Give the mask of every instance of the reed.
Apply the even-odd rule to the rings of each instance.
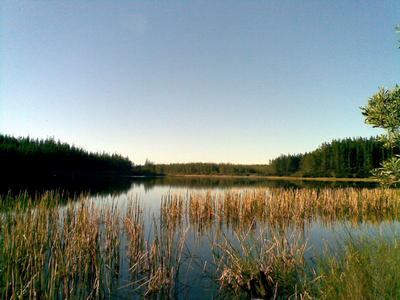
[[[130,261],[130,265],[129,270],[131,274],[132,281],[127,285],[132,287],[135,292],[144,297],[148,297],[156,295],[162,298],[173,298],[176,291],[180,265],[181,265],[187,230],[183,230],[182,221],[182,209],[183,205],[182,198],[178,195],[172,196],[165,196],[162,201],[160,208],[160,216],[157,220],[154,216],[152,226],[149,230],[147,240],[145,234],[143,211],[138,201],[132,201],[129,205],[124,220],[124,225],[128,243],[128,253]]]
[[[210,193],[201,193],[191,194],[183,201],[186,207],[180,209],[187,212],[189,223],[203,233],[207,232],[216,224],[224,225],[236,229],[240,227],[246,228],[255,221],[266,223],[271,227],[286,227],[292,224],[303,226],[305,222],[311,222],[317,219],[328,225],[336,220],[349,220],[356,224],[365,221],[379,222],[383,220],[397,220],[400,216],[400,191],[395,189],[357,189],[353,188],[337,189],[332,188],[320,189],[293,189],[271,188],[269,189],[239,190],[228,190],[223,195]],[[184,212],[174,212],[179,215]],[[167,211],[168,207],[163,209]]]
[[[308,276],[306,271],[307,267],[304,258],[304,254],[306,250],[306,243],[302,241],[299,235],[293,234],[288,237],[273,233],[269,234],[264,230],[259,230],[256,235],[253,230],[249,229],[246,233],[236,231],[234,240],[226,238],[221,242],[214,243],[214,257],[217,268],[218,280],[220,284],[222,298],[235,298],[240,299],[244,296],[251,298],[274,299],[278,298],[287,299],[306,299],[311,297],[308,291]]]
[[[328,225],[340,220],[349,220],[355,224],[367,221],[398,220],[400,216],[400,191],[395,189],[332,189],[284,189],[278,188],[258,189],[231,189],[224,192],[196,192],[184,194],[169,194],[162,198],[159,212],[149,222],[139,201],[135,199],[128,201],[126,209],[122,210],[116,201],[109,201],[102,204],[94,201],[85,195],[66,199],[62,193],[48,192],[35,199],[24,193],[17,197],[8,194],[0,199],[0,299],[102,299],[112,297],[117,289],[122,271],[121,255],[128,254],[130,283],[124,287],[142,297],[175,298],[179,293],[182,283],[186,259],[191,259],[187,243],[187,236],[190,228],[196,238],[213,234],[218,230],[211,246],[222,297],[299,298],[351,299],[357,297],[371,299],[380,295],[390,298],[399,297],[398,278],[400,262],[397,238],[392,242],[385,240],[374,241],[370,236],[364,241],[346,242],[339,253],[327,253],[316,267],[305,259],[307,244],[302,235],[305,224],[318,220]],[[205,261],[198,257],[197,265],[206,265]],[[288,234],[295,229],[296,234]]]
[[[76,298],[104,298],[111,293],[112,283],[115,277],[119,262],[117,249],[119,244],[119,217],[115,210],[111,209],[100,208],[84,197],[77,203],[70,203],[62,209],[53,206],[49,207],[47,198],[33,205],[33,201],[25,205],[16,205],[15,209],[11,212],[1,214],[1,226],[0,237],[2,245],[0,255],[1,281],[0,288],[1,297],[5,299],[17,299],[26,298],[31,299]]]
[[[160,210],[160,222],[170,230],[174,231],[183,225],[185,211],[184,213],[184,197],[180,194],[168,194],[162,198]]]
[[[191,193],[188,197],[185,202],[186,206],[185,210],[187,214],[188,223],[192,225],[199,233],[203,234],[209,232],[209,231],[216,220],[216,206],[219,201],[216,195],[214,195],[209,191],[206,193]]]

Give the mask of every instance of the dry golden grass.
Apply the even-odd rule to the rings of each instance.
[[[182,215],[186,211],[190,225],[205,233],[216,223],[235,228],[241,227],[246,228],[255,221],[268,223],[271,227],[284,226],[291,224],[300,225],[317,219],[327,224],[336,220],[343,219],[358,223],[366,220],[376,222],[386,219],[397,219],[400,215],[400,192],[395,189],[364,189],[346,188],[304,189],[263,188],[250,190],[229,190],[222,194],[218,193],[192,193],[183,200],[183,205],[173,207],[174,215]],[[173,210],[164,206],[165,211]]]
[[[157,293],[170,294],[174,286],[182,256],[185,237],[185,232],[172,227],[167,223],[155,222],[151,239],[146,241],[144,234],[144,221],[142,211],[137,201],[131,201],[123,214],[117,207],[116,203],[98,204],[83,196],[76,202],[69,202],[65,207],[49,206],[46,198],[41,201],[15,205],[13,210],[0,213],[0,298],[5,299],[98,299],[111,297],[120,273],[121,236],[126,236],[132,281],[130,285],[133,291],[146,295]]]

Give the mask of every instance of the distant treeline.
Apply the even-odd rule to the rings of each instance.
[[[389,150],[383,147],[383,143],[375,136],[370,138],[350,138],[339,140],[334,140],[329,143],[325,143],[315,150],[308,153],[296,155],[284,155],[272,160],[268,166],[270,174],[281,176],[286,176],[295,175],[307,177],[358,177],[362,178],[371,176],[371,170],[380,166],[383,161],[392,156],[399,153],[399,149]]]
[[[398,149],[392,150],[388,150],[383,147],[383,143],[379,141],[375,136],[370,138],[350,138],[339,140],[334,140],[329,143],[325,143],[315,150],[309,153],[292,155],[282,155],[272,160],[266,165],[250,165],[228,164],[202,163],[195,163],[155,164],[148,162],[143,166],[137,167],[137,171],[170,175],[187,175],[191,174],[204,175],[254,175],[277,176],[331,177],[347,177],[351,178],[355,177],[362,178],[371,176],[371,170],[380,166],[381,162],[396,153],[398,153]]]
[[[28,138],[17,138],[0,134],[0,163],[2,176],[19,176],[26,175],[30,176],[49,175],[67,176],[84,175],[215,175],[236,175],[293,176],[316,177],[357,177],[361,178],[371,176],[371,170],[380,166],[381,162],[394,155],[400,153],[398,149],[388,150],[383,147],[383,143],[375,137],[367,138],[349,138],[325,143],[315,150],[306,154],[282,155],[272,160],[267,164],[244,165],[236,164],[194,163],[154,164],[148,161],[142,166],[134,166],[130,160],[117,154],[93,153],[71,145],[50,139],[43,140]]]
[[[18,176],[31,175],[35,176],[44,175],[64,175],[68,176],[81,175],[103,175],[126,174],[131,174],[132,170],[132,164],[130,160],[117,154],[97,153],[92,153],[71,145],[50,139],[43,140],[27,138],[17,138],[6,135],[0,134],[0,163],[2,176]]]

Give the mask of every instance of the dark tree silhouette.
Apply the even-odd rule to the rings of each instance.
[[[71,145],[50,139],[43,140],[27,138],[17,138],[0,134],[0,163],[3,176],[16,176],[67,175],[101,175],[130,174],[132,171],[132,164],[130,160],[117,154],[97,153],[92,153]]]

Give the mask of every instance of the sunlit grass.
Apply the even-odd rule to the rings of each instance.
[[[158,211],[149,218],[138,199],[130,199],[123,208],[115,201],[97,202],[84,195],[69,200],[59,193],[47,193],[35,199],[24,193],[17,197],[8,195],[0,199],[0,299],[93,299],[112,298],[120,288],[128,289],[136,297],[174,298],[179,292],[183,262],[188,258],[197,260],[195,264],[201,266],[214,266],[214,281],[219,285],[221,298],[243,297],[307,299],[311,298],[334,299],[388,299],[400,297],[400,250],[397,235],[383,237],[366,235],[360,238],[347,238],[340,241],[342,246],[321,256],[306,259],[312,252],[305,239],[304,224],[317,220],[326,225],[347,219],[356,225],[366,221],[379,223],[384,220],[398,220],[400,216],[400,204],[399,191],[395,189],[291,189],[274,188],[270,189],[234,189],[223,192],[201,191],[183,194],[169,194],[163,197]],[[214,260],[207,262],[201,257],[192,258],[187,240],[190,233],[197,237],[212,236],[209,248]],[[120,282],[124,260],[128,262],[129,281]]]
[[[83,195],[77,202],[70,202],[64,207],[50,206],[45,196],[37,201],[17,202],[12,211],[3,211],[0,215],[0,295],[2,299],[52,299],[56,298],[75,299],[90,299],[107,298],[113,295],[120,272],[121,236],[125,235],[128,241],[127,248],[130,261],[130,269],[133,282],[129,284],[136,293],[147,295],[160,292],[169,294],[174,285],[179,269],[185,235],[184,231],[169,230],[168,224],[154,221],[153,235],[150,240],[145,240],[142,210],[137,201],[131,201],[126,212],[120,212],[115,203],[107,204],[95,203]],[[59,201],[56,196],[53,201]]]
[[[321,276],[316,294],[316,297],[324,299],[400,299],[400,248],[399,235],[393,233],[388,236],[377,236],[373,237],[366,235],[359,237],[349,237],[343,242],[342,247],[337,253],[331,253],[320,259],[318,266],[318,271]]]
[[[244,296],[251,298],[274,299],[278,297],[287,299],[290,298],[308,299],[310,295],[307,290],[308,281],[307,272],[307,266],[304,257],[307,245],[298,235],[292,235],[289,237],[283,236],[273,233],[269,235],[263,231],[254,232],[250,230],[245,233],[236,232],[233,240],[225,238],[222,242],[219,242],[214,245],[214,256],[217,266],[218,279],[220,283],[221,293],[224,297],[233,298],[241,298]]]

